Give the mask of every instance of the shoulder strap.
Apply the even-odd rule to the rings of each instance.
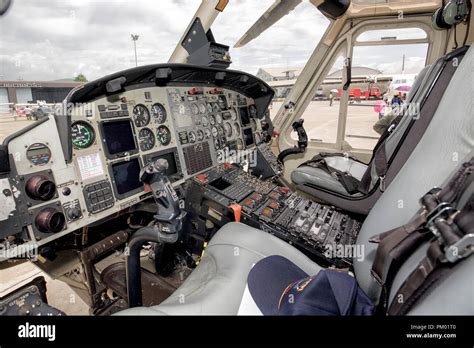
[[[430,244],[427,254],[400,287],[389,308],[387,313],[390,315],[404,315],[412,308],[414,304],[429,293],[439,281],[447,277],[455,270],[457,265],[474,253],[474,194],[470,197],[470,201],[464,209],[456,213],[454,218],[446,220],[440,219],[433,221],[430,228],[436,230],[436,238]]]
[[[447,219],[457,210],[453,207],[453,203],[460,199],[461,195],[472,182],[474,177],[474,157],[469,162],[464,163],[443,189],[435,188],[426,194],[420,201],[422,208],[421,212],[407,224],[376,236],[375,236],[368,241],[374,243],[379,243],[371,272],[372,277],[377,281],[382,291],[379,305],[384,309],[386,308],[390,289],[394,278],[401,266],[415,250],[425,242],[433,237],[432,228],[431,230],[432,223],[438,219]]]
[[[374,167],[376,173],[379,181],[379,187],[382,192],[385,190],[386,183],[386,175],[390,166],[399,150],[405,145],[409,148],[416,146],[435,114],[447,88],[456,70],[453,64],[448,64],[452,59],[456,57],[461,61],[466,50],[458,50],[455,54],[451,54],[442,61],[437,77],[432,83],[427,95],[423,97],[420,103],[420,117],[411,120],[394,152],[388,156],[387,155],[385,146],[387,138],[390,136],[394,129],[393,124],[384,134],[373,151],[373,155],[368,168],[361,180],[359,191],[367,195],[370,190],[372,182],[372,172]],[[403,117],[410,117],[410,107],[405,105],[400,109],[400,113],[394,121],[396,127],[401,121]],[[409,132],[416,135],[406,142]]]

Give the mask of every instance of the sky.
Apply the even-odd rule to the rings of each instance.
[[[13,0],[13,5],[4,17],[0,17],[0,80],[49,80],[70,79],[81,73],[91,80],[135,66],[134,48],[131,33],[141,36],[137,42],[138,64],[142,65],[167,62],[201,1],[197,0]],[[330,22],[314,7],[306,1],[258,38],[242,48],[231,48],[232,68],[256,74],[260,67],[297,67],[304,66]],[[217,42],[228,45],[232,47],[247,30],[272,4],[274,0],[231,0],[223,13],[219,15],[212,29]],[[398,73],[401,59],[399,51],[394,50],[389,62],[386,55],[378,54],[376,59],[364,59],[364,56],[374,56],[374,52],[361,53],[360,61],[367,66],[384,69],[386,73]],[[407,61],[410,70],[420,70],[423,66],[423,50],[411,50]]]

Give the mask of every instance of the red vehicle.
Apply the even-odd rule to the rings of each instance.
[[[360,88],[351,88],[349,91],[349,97],[352,99],[360,100],[361,99],[369,100],[370,99],[380,99],[382,98],[382,94],[379,89],[378,87],[370,87],[370,90],[363,90]],[[342,93],[340,88],[339,90],[338,88],[338,97],[340,98]]]

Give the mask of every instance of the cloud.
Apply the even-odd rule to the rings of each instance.
[[[0,79],[51,80],[71,78],[82,72],[90,80],[118,71],[135,66],[134,49],[130,34],[140,35],[137,45],[139,65],[167,62],[201,1],[195,0],[16,0],[7,15],[0,18]],[[287,67],[304,66],[330,22],[306,0],[290,14],[245,47],[237,49],[231,48],[233,64],[230,68],[256,73],[260,67]],[[272,4],[274,0],[237,0],[230,2],[225,10],[217,19],[212,29],[217,41],[232,47],[247,30]],[[387,63],[387,56],[379,52],[376,59],[365,60],[365,65],[383,68],[384,72],[401,59],[397,56]],[[408,64],[422,64],[418,60]]]
[[[104,75],[132,67],[135,63],[133,44],[130,34],[135,33],[141,35],[137,45],[140,65],[166,62],[189,22],[200,2],[193,0],[176,1],[122,0],[22,0],[15,2],[6,16],[0,18],[0,73],[3,79],[30,79],[49,80],[71,78],[76,74],[82,72],[90,79],[98,78]]]

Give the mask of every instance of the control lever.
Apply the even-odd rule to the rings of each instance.
[[[140,257],[140,250],[145,243],[151,242],[172,244],[178,240],[178,235],[182,227],[182,222],[184,215],[179,206],[178,196],[166,174],[168,167],[168,162],[164,159],[158,159],[158,160],[147,164],[140,173],[140,179],[153,194],[158,209],[154,218],[157,223],[151,226],[143,227],[133,234],[128,244],[128,253],[126,263],[126,270],[128,302],[130,308],[143,305],[142,296],[141,278]]]
[[[293,129],[298,135],[298,146],[293,148],[287,149],[281,152],[278,157],[278,161],[283,164],[284,159],[288,156],[293,154],[304,153],[308,145],[308,137],[303,125],[304,123],[304,119],[299,119],[301,120],[295,121],[292,125]]]
[[[166,174],[169,166],[168,161],[164,159],[159,159],[155,161],[148,163],[142,170],[140,174],[140,180],[144,183],[146,187],[150,189],[153,195],[158,208],[158,212],[154,217],[157,222],[161,224],[161,231],[165,234],[175,234],[181,230],[182,224],[182,213],[179,204],[178,196]]]

